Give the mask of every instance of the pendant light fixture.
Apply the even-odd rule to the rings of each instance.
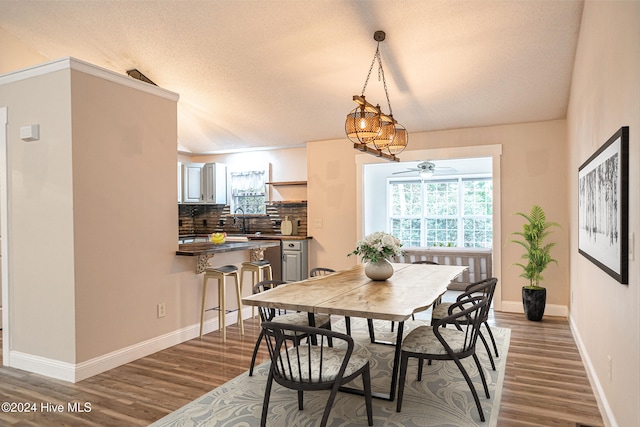
[[[392,111],[379,49],[380,42],[385,40],[385,31],[375,31],[374,40],[378,43],[361,95],[353,95],[353,101],[359,105],[347,115],[345,123],[345,131],[348,138],[353,142],[356,149],[394,161],[400,161],[396,156],[406,148],[408,141],[408,134],[405,128],[394,119]],[[382,113],[379,103],[375,106],[367,101],[365,97],[365,91],[374,66],[378,62],[378,79],[382,80],[389,110],[389,114]]]

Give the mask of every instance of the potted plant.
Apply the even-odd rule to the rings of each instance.
[[[385,280],[389,278],[393,275],[393,267],[387,258],[404,254],[401,249],[402,244],[399,239],[392,235],[384,232],[374,232],[363,239],[357,242],[355,250],[347,256],[356,255],[360,255],[363,261],[368,262],[365,266],[365,274],[373,280]]]
[[[522,287],[522,294],[524,311],[528,320],[538,321],[542,319],[546,303],[546,288],[540,285],[543,278],[542,273],[550,263],[558,263],[550,256],[551,249],[555,246],[555,242],[546,242],[546,238],[550,235],[552,227],[559,227],[558,223],[547,221],[545,213],[539,205],[533,205],[529,214],[519,212],[515,213],[528,221],[522,225],[524,230],[510,234],[522,237],[519,239],[512,239],[511,242],[521,245],[526,251],[522,256],[523,262],[513,264],[522,268],[523,273],[519,276],[529,280],[529,285]]]

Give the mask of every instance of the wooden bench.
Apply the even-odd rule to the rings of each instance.
[[[402,263],[412,263],[416,261],[427,260],[436,262],[442,265],[450,265],[469,266],[468,270],[459,276],[450,283],[448,288],[452,290],[464,290],[468,284],[481,280],[492,277],[492,250],[481,248],[460,248],[438,247],[408,247],[403,249],[405,255],[396,257],[392,261]]]

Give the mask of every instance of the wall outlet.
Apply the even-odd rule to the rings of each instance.
[[[165,317],[166,313],[166,308],[165,303],[159,303],[157,306],[157,317],[160,318]]]
[[[611,380],[612,380],[612,357],[610,356],[608,356],[608,379]]]

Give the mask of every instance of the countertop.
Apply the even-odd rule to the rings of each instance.
[[[279,246],[280,245],[280,241],[276,239],[266,240],[255,241],[251,240],[244,242],[229,242],[222,244],[216,244],[209,242],[190,243],[180,244],[176,255],[188,256],[211,255],[218,253],[222,253],[236,251],[256,249]]]
[[[247,234],[227,235],[230,237],[246,237],[250,240],[299,240],[312,239],[312,236],[291,235],[275,234],[264,234]],[[205,237],[209,236],[205,234],[189,234],[187,235],[180,235],[179,238],[186,238]]]

